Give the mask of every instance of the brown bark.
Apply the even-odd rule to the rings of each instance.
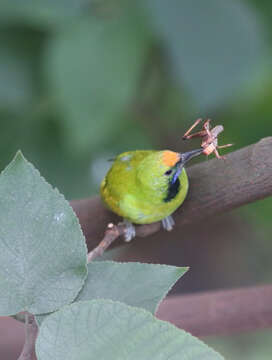
[[[169,321],[181,328],[188,331],[196,336],[222,335],[231,334],[237,332],[262,329],[272,327],[272,285],[260,286],[227,290],[213,291],[202,293],[198,293],[191,295],[182,295],[169,297],[161,304],[157,313],[158,318]]]

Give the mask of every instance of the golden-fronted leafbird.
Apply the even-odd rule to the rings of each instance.
[[[126,225],[125,240],[130,241],[135,235],[135,229],[132,223],[139,224],[148,224],[162,220],[162,224],[165,229],[169,231],[173,229],[174,221],[171,215],[183,202],[187,194],[188,188],[188,178],[184,167],[185,163],[193,157],[201,154],[204,149],[198,149],[183,153],[179,153],[168,150],[161,151],[145,150],[140,150],[125,152],[117,156],[101,184],[100,190],[102,198],[106,205],[115,213],[124,218]]]

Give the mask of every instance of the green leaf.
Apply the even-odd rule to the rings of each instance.
[[[88,275],[83,287],[75,301],[91,300],[101,298],[123,302],[129,305],[143,308],[153,313],[155,313],[160,303],[178,279],[186,273],[188,269],[187,267],[179,267],[156,264],[148,264],[131,262],[129,263],[120,263],[112,261],[96,261],[88,264]],[[36,316],[36,320],[39,326],[48,315],[44,315]]]
[[[36,349],[38,360],[88,360],[92,359],[107,360],[113,359],[124,360],[148,360],[152,359],[165,360],[223,360],[221,356],[198,339],[168,323],[157,319],[150,313],[142,309],[131,307],[121,303],[108,300],[94,300],[74,303],[47,317],[41,326],[37,340]]]
[[[76,300],[89,300],[101,298],[123,302],[130,305],[144,308],[154,313],[158,307],[159,304],[171,288],[180,277],[184,275],[188,268],[184,268],[172,266],[155,264],[129,263],[121,263],[109,261],[103,261],[99,262],[91,262],[88,266],[88,275],[84,286]]]
[[[68,136],[68,145],[75,152],[83,152],[87,150],[95,150],[97,146],[106,145],[113,131],[117,128],[122,126],[124,120],[122,115],[133,100],[137,87],[149,42],[149,38],[145,31],[141,17],[131,11],[117,18],[105,20],[90,18],[71,24],[63,29],[49,44],[47,51],[47,71],[52,89],[63,115],[63,122],[66,132],[64,136]]]
[[[0,102],[0,108],[13,111],[19,108],[21,116],[23,110],[30,105],[33,100],[34,95],[33,72],[34,64],[36,59],[37,49],[36,43],[37,37],[30,31],[25,31],[20,28],[20,32],[15,30],[6,29],[0,32]],[[23,46],[26,41],[27,46]]]
[[[32,93],[32,89],[31,78],[29,70],[26,63],[19,58],[14,56],[15,55],[8,51],[6,51],[7,49],[0,48],[0,76],[1,80],[0,89],[0,106],[6,108],[11,107],[22,107],[26,104],[29,104],[31,99]]]
[[[233,0],[193,0],[172,0],[168,1],[160,0],[149,0],[148,5],[156,30],[163,40],[173,66],[174,73],[181,86],[187,86],[192,95],[194,101],[199,110],[217,106],[229,99],[260,63],[264,54],[263,34],[260,24],[256,15],[245,2]]]
[[[86,260],[86,245],[77,218],[68,203],[60,193],[52,188],[40,175],[36,169],[19,152],[13,160],[0,176],[0,315],[11,315],[26,310],[34,314],[50,312],[74,300],[82,286],[87,273]]]

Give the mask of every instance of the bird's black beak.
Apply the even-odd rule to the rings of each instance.
[[[199,149],[198,149],[178,154],[180,155],[180,159],[177,165],[177,169],[171,181],[172,184],[175,183],[179,175],[180,175],[185,164],[186,163],[191,159],[196,156],[200,155],[203,151],[203,149],[201,148]]]
[[[183,153],[180,153],[180,165],[183,167],[185,164],[186,163],[194,157],[200,155],[203,151],[203,149],[201,148],[199,149],[197,149]]]

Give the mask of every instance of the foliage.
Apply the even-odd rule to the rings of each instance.
[[[37,170],[18,153],[14,159],[0,176],[0,193],[1,213],[0,217],[1,229],[0,253],[1,258],[0,263],[0,309],[1,315],[13,315],[22,311],[28,311],[34,314],[45,313],[53,311],[70,302],[75,298],[82,286],[87,273],[86,262],[86,245],[77,218],[64,197],[51,187],[39,174]]]
[[[151,313],[139,307],[153,311],[169,289],[187,269],[177,268],[171,266],[127,263],[101,262],[89,264],[88,268],[89,274],[85,282],[87,262],[86,246],[76,217],[71,208],[61,195],[48,184],[39,174],[37,170],[18,153],[15,158],[0,176],[1,219],[0,254],[0,315],[14,315],[19,312],[26,311],[39,315],[40,329],[36,346],[38,360],[55,359],[89,359],[90,357],[103,359],[126,358],[128,353],[130,358],[155,359],[177,359],[191,360],[200,358],[221,359],[223,358],[197,339],[165,322],[156,320]],[[53,311],[45,319],[40,316]],[[138,306],[134,308],[125,304],[132,304]]]
[[[38,359],[43,360],[55,359],[59,360],[64,358],[68,360],[106,359],[139,359],[146,360],[151,359],[195,360],[199,359],[208,360],[224,360],[221,356],[189,334],[167,323],[156,319],[147,311],[120,303],[102,299],[85,302],[78,302],[62,309],[47,318],[42,325],[36,346]]]
[[[130,10],[113,19],[103,22],[98,19],[84,19],[70,26],[69,30],[61,31],[49,44],[48,48],[47,67],[48,77],[54,90],[53,94],[61,107],[63,115],[63,126],[67,133],[69,144],[74,150],[81,153],[86,150],[93,151],[99,146],[108,142],[115,128],[122,125],[122,113],[133,101],[143,66],[149,45],[149,39],[146,35],[145,29],[140,18],[135,15],[135,11]]]
[[[262,44],[259,27],[256,21],[255,16],[245,4],[239,1],[209,0],[204,2],[200,0],[191,1],[187,0],[173,0],[166,2],[162,0],[150,0],[150,11],[153,16],[157,31],[161,36],[168,50],[169,57],[173,64],[178,82],[187,86],[199,111],[204,111],[227,101],[233,92],[237,91],[252,69],[258,63],[262,49]]]
[[[85,197],[97,193],[98,185],[108,165],[108,159],[123,151],[147,148],[168,148],[181,151],[183,147],[180,137],[196,117],[210,116],[217,123],[222,123],[226,129],[222,136],[222,143],[235,143],[234,150],[271,134],[272,103],[271,98],[271,35],[272,31],[271,0],[217,0],[143,1],[134,3],[127,0],[110,1],[104,0],[1,0],[0,5],[0,127],[0,168],[5,165],[20,147],[53,185],[58,187],[67,198]],[[261,282],[271,278],[270,268],[271,236],[271,211],[272,197],[264,202],[253,204],[238,211],[255,227],[256,235],[253,243],[244,245],[243,259]],[[227,275],[236,279],[234,270]],[[218,280],[221,286],[227,286],[222,279]],[[212,272],[212,278],[219,276]],[[225,260],[217,258],[223,264]]]
[[[78,301],[95,299],[100,298],[104,298],[124,302],[130,305],[140,307],[154,313],[161,301],[174,284],[189,268],[179,268],[171,266],[152,264],[130,263],[122,263],[102,261],[88,264],[88,275],[84,287],[76,299]]]
[[[0,39],[0,73],[3,80],[0,85],[0,119],[4,136],[0,144],[2,166],[19,147],[31,157],[48,179],[70,197],[86,196],[97,189],[96,170],[92,165],[100,159],[99,168],[106,168],[104,157],[110,157],[121,151],[165,145],[170,148],[173,141],[166,143],[165,134],[169,137],[177,131],[182,132],[196,115],[213,114],[215,110],[232,102],[246,87],[254,85],[254,74],[262,63],[267,50],[259,14],[244,1],[187,1],[152,1],[133,3],[127,0],[119,0],[113,4],[107,1],[30,1],[5,1],[0,4],[0,24],[3,30]],[[239,113],[227,122],[236,123]]]

